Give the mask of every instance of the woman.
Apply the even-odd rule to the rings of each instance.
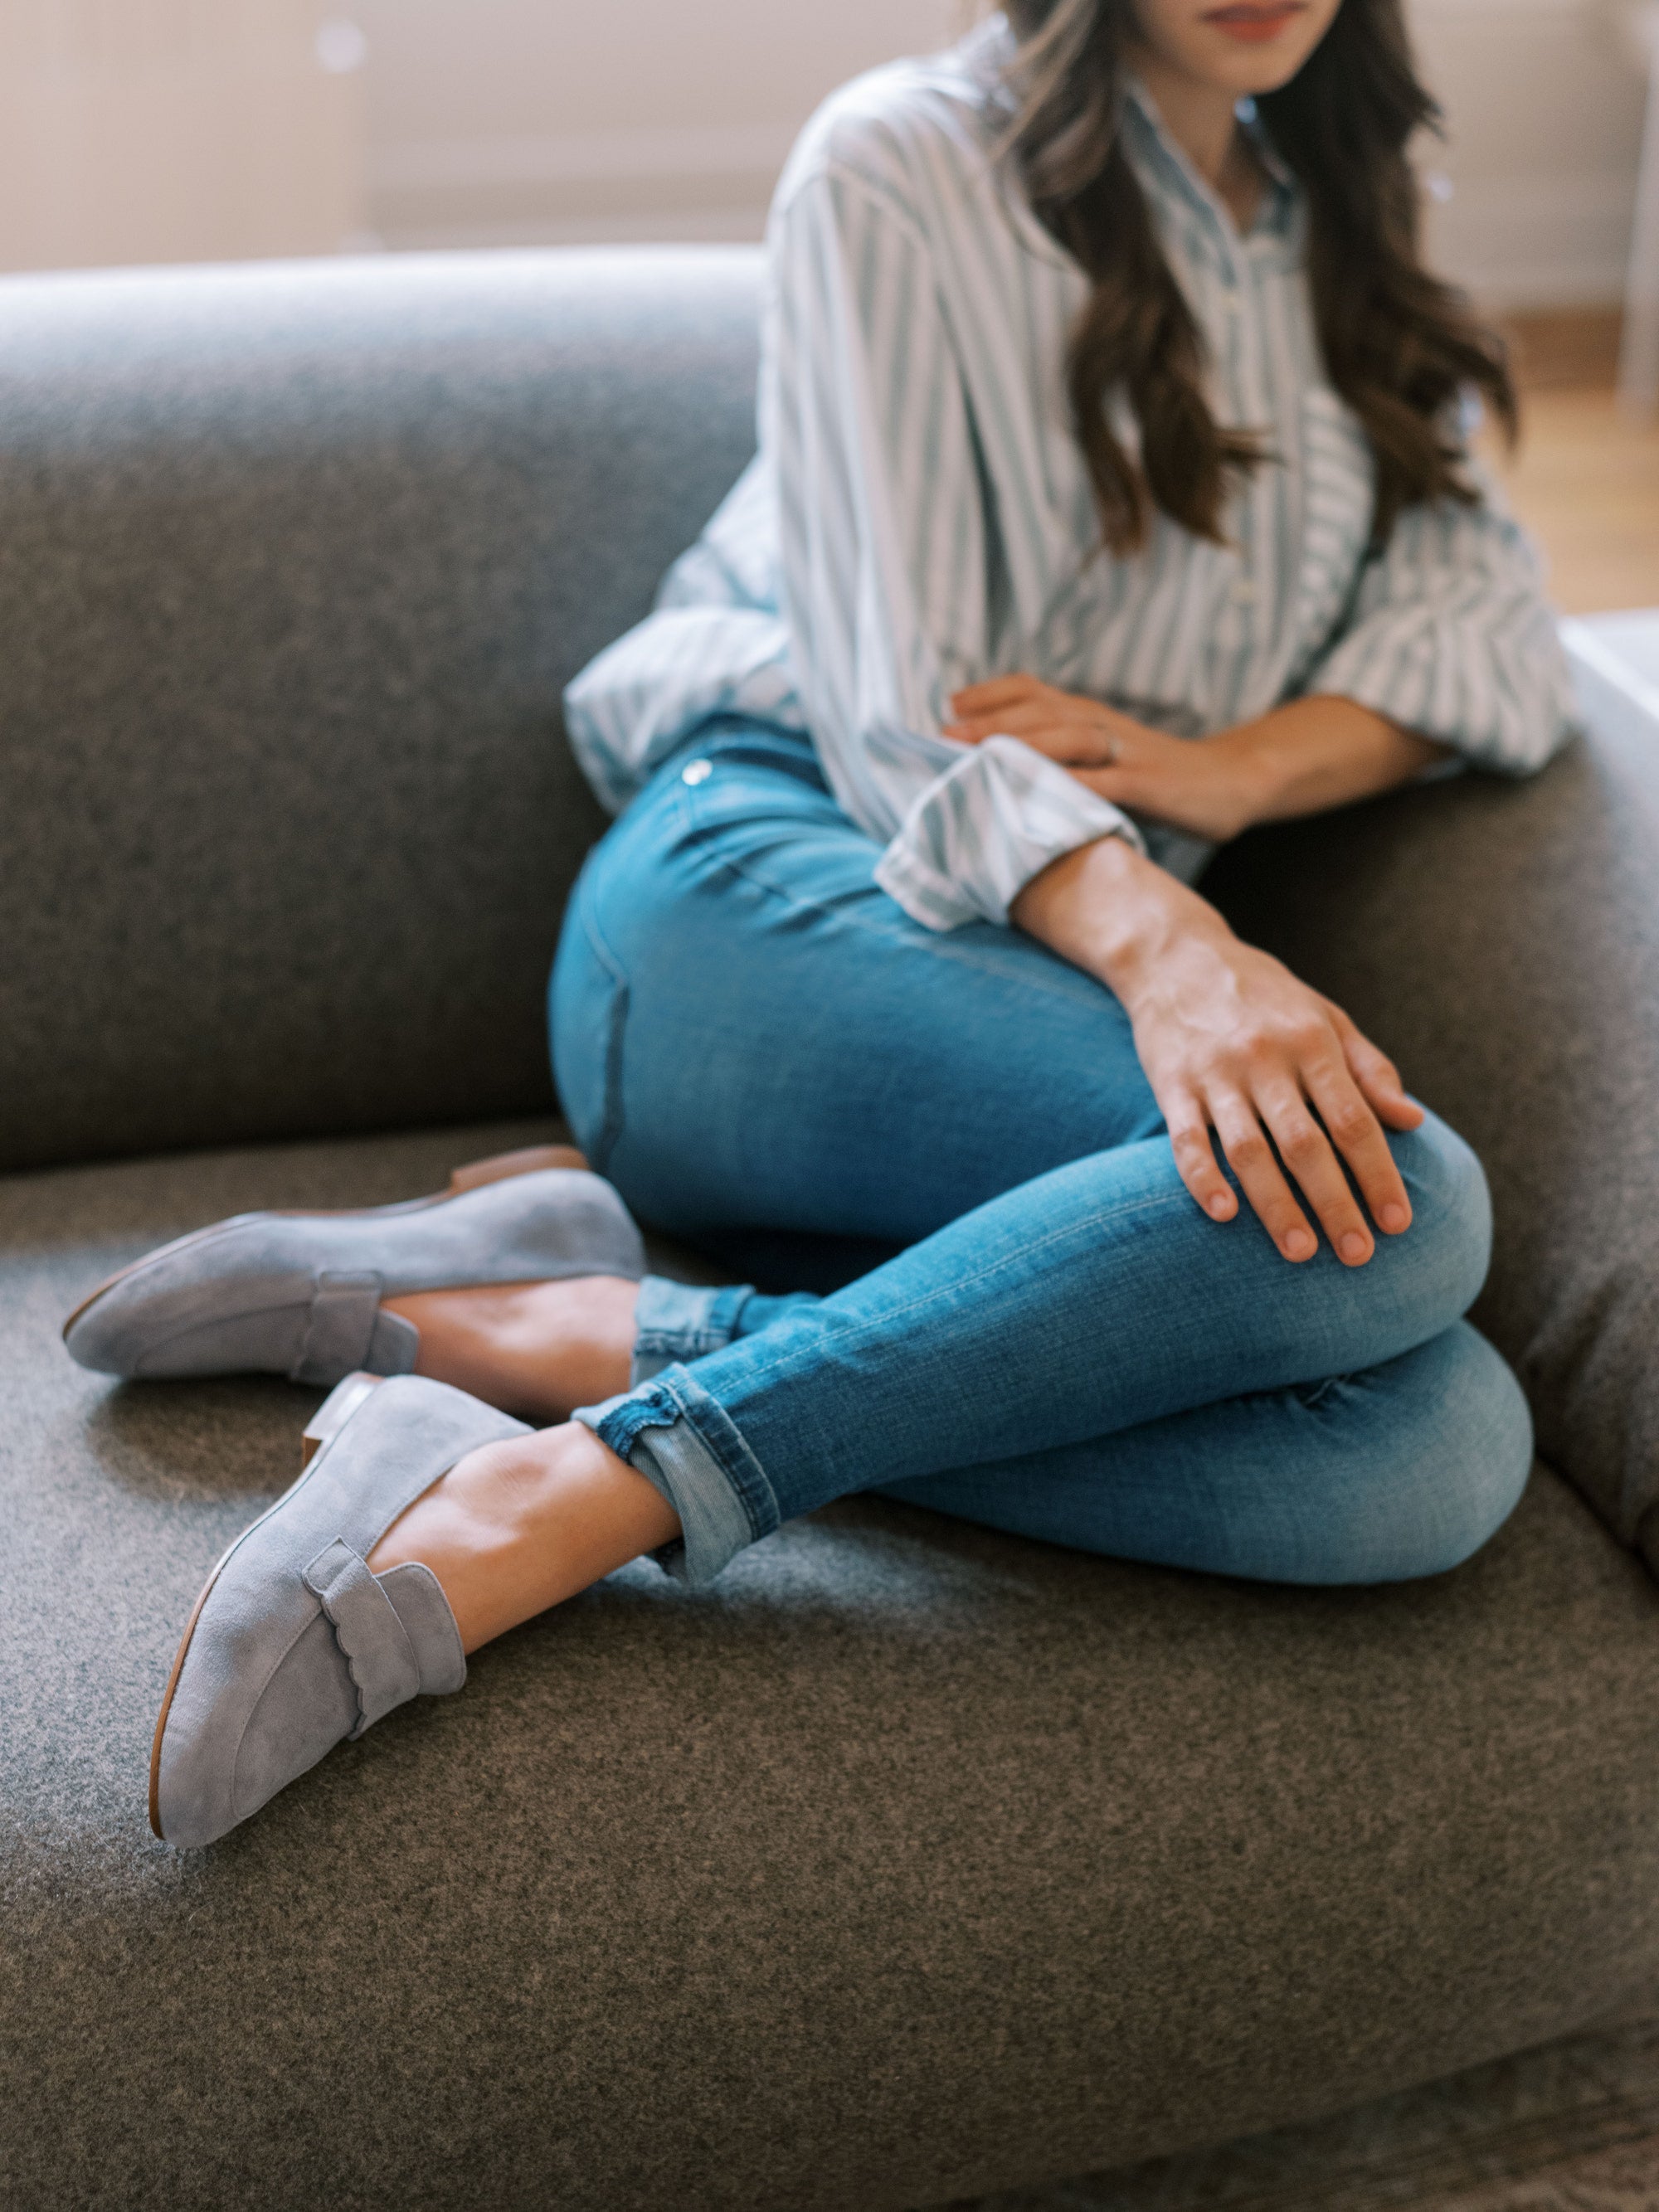
[[[169,1841],[206,1843],[398,1702],[461,1685],[465,1653],[645,1551],[699,1582],[791,1514],[868,1488],[1060,1543],[1221,1573],[1320,1583],[1433,1574],[1475,1550],[1513,1507],[1530,1458],[1526,1407],[1504,1366],[1462,1319],[1486,1272],[1490,1215],[1479,1165],[1342,1012],[1233,934],[1190,884],[1215,842],[1470,763],[1510,774],[1538,768],[1565,730],[1565,676],[1532,555],[1462,450],[1472,393],[1514,422],[1502,350],[1419,265],[1407,139],[1433,111],[1413,76],[1397,0],[1020,0],[951,55],[877,71],[830,102],[796,149],[774,210],[759,458],[663,588],[657,613],[584,672],[568,701],[579,757],[622,818],[592,856],[573,901],[552,989],[554,1059],[570,1121],[602,1173],[511,1161],[438,1203],[350,1217],[244,1217],[151,1255],[71,1319],[70,1347],[88,1364],[146,1375],[266,1367],[338,1386],[314,1425],[312,1470],[222,1561],[185,1634],[155,1735],[151,1820]],[[653,1280],[623,1202],[792,1295]]]

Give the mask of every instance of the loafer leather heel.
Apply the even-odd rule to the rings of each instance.
[[[385,1378],[362,1370],[350,1374],[335,1387],[307,1422],[301,1437],[301,1468],[308,1468],[317,1451],[339,1431],[368,1396]]]
[[[326,1386],[358,1370],[384,1376],[408,1374],[416,1364],[419,1334],[410,1322],[383,1310],[386,1300],[416,1292],[606,1273],[637,1281],[647,1269],[641,1235],[612,1187],[584,1168],[546,1162],[568,1148],[538,1148],[459,1169],[450,1190],[434,1198],[349,1212],[258,1212],[231,1218],[163,1246],[108,1280],[64,1323],[64,1344],[81,1365],[126,1377],[186,1377],[251,1371],[285,1374],[296,1382]]]
[[[155,1835],[182,1849],[214,1843],[346,1739],[354,1739],[414,1696],[453,1693],[465,1682],[466,1662],[455,1620],[437,1577],[416,1562],[374,1574],[366,1564],[377,1542],[404,1511],[468,1452],[528,1430],[459,1390],[423,1378],[350,1376],[319,1413],[325,1432],[298,1481],[230,1547],[214,1570],[191,1613],[164,1694],[152,1747],[149,1812]]]
[[[447,1195],[453,1196],[493,1182],[512,1179],[522,1175],[553,1168],[586,1172],[589,1164],[585,1155],[574,1146],[550,1146],[524,1148],[489,1157],[456,1168],[452,1173]]]

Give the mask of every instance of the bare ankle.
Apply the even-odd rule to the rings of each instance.
[[[387,1310],[413,1323],[421,1336],[416,1372],[461,1389],[520,1417],[540,1423],[563,1421],[578,1406],[598,1402],[628,1388],[635,1334],[638,1284],[617,1278],[599,1276],[539,1283],[479,1286],[417,1294],[387,1301]]]
[[[412,1560],[428,1566],[443,1588],[468,1652],[679,1534],[678,1518],[654,1487],[580,1425],[568,1424],[487,1446],[467,1455],[409,1508],[374,1547],[368,1564],[377,1573]]]

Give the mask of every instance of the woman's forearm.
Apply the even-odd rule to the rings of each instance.
[[[1141,1065],[1163,1115],[1176,1165],[1192,1196],[1216,1222],[1235,1219],[1239,1200],[1215,1158],[1212,1132],[1248,1201],[1289,1261],[1306,1261],[1317,1247],[1308,1214],[1316,1218],[1344,1265],[1364,1265],[1375,1247],[1353,1187],[1383,1232],[1398,1235],[1410,1224],[1410,1206],[1383,1131],[1417,1127],[1422,1112],[1405,1093],[1397,1071],[1345,1014],[1266,953],[1241,942],[1212,906],[1118,837],[1107,837],[1061,856],[1026,884],[1011,908],[1014,922],[1112,989],[1129,1016]]]
[[[1250,824],[1316,813],[1380,793],[1413,779],[1434,763],[1448,757],[1448,749],[1413,733],[1352,701],[1336,696],[1314,696],[1294,701],[1205,741],[1226,760],[1237,778]]]
[[[1231,937],[1230,928],[1212,905],[1121,838],[1113,836],[1075,849],[1052,863],[1025,885],[1009,908],[1011,921],[1066,960],[1097,977],[1128,1005],[1140,981],[1183,939],[1197,935]]]
[[[1200,741],[1180,738],[1152,728],[1100,701],[1061,691],[1028,675],[1017,675],[957,693],[946,735],[973,744],[995,734],[1012,736],[1066,768],[1080,782],[1118,807],[1215,842],[1226,842],[1256,823],[1315,813],[1380,793],[1419,775],[1449,750],[1346,697],[1322,695],[1299,699]]]

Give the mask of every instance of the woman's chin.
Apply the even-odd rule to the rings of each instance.
[[[1274,93],[1291,81],[1308,60],[1313,48],[1297,26],[1273,40],[1255,44],[1234,40],[1219,33],[1212,33],[1205,39],[1200,69],[1205,80],[1218,90],[1225,89],[1235,100]]]

